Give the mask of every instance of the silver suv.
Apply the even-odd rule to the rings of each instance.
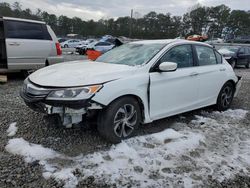
[[[0,20],[0,72],[8,72],[21,71],[34,70],[49,65],[61,62],[63,61],[62,52],[61,48],[56,36],[51,27],[45,24],[45,22],[23,19],[6,17],[2,17]]]

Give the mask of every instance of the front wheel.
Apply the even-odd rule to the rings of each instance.
[[[222,111],[227,110],[230,106],[232,102],[234,96],[234,92],[235,90],[233,84],[231,82],[227,82],[222,88],[218,96],[216,106],[217,110]]]
[[[101,136],[102,136],[109,141],[113,143],[118,143],[122,141],[120,140],[126,139],[132,136],[133,136],[141,121],[141,112],[140,107],[138,103],[134,98],[130,97],[124,97],[113,102],[105,109],[100,114],[98,122],[98,130]]]

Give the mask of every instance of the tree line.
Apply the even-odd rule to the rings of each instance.
[[[17,2],[11,4],[4,2],[0,4],[0,16],[5,16],[39,20],[43,21],[50,25],[58,36],[65,36],[70,33],[75,33],[84,37],[91,36],[98,37],[107,34],[115,36],[123,36],[135,38],[153,39],[168,38],[185,37],[192,34],[207,34],[210,38],[214,37],[218,37],[250,35],[250,11],[238,10],[232,10],[227,6],[222,4],[222,5],[211,7],[202,6],[198,4],[193,7],[186,13],[181,16],[174,16],[169,13],[157,13],[153,11],[140,18],[132,18],[128,16],[122,17],[115,19],[112,18],[108,19],[101,19],[97,21],[91,20],[85,21],[78,17],[70,18],[64,15],[58,16],[38,9],[33,13],[30,8],[23,9],[21,4]]]

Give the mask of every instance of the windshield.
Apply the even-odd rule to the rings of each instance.
[[[163,48],[166,44],[142,44],[132,43],[128,43],[114,49],[106,53],[99,57],[96,61],[115,64],[121,64],[133,66],[140,65],[146,63]]]
[[[220,51],[226,51],[237,52],[239,48],[240,47],[234,46],[224,46],[220,48]]]

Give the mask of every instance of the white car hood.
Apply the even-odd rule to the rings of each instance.
[[[124,65],[104,63],[100,62],[82,61],[73,61],[71,62],[61,63],[56,65],[52,65],[41,69],[33,73],[29,77],[30,81],[41,86],[56,87],[74,87],[87,85],[98,84],[106,82],[124,77],[129,76],[134,73],[137,69],[135,67]]]

